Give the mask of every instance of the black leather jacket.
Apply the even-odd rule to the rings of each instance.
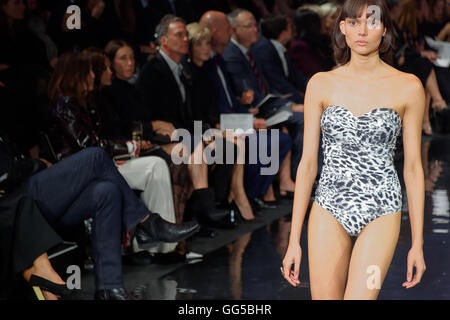
[[[101,127],[100,121],[96,116],[96,112],[94,108],[82,106],[75,97],[69,96],[60,96],[57,101],[52,111],[54,123],[51,133],[51,138],[56,155],[59,160],[71,155],[87,147],[99,147],[106,151],[111,157],[129,153],[125,140],[108,140],[99,138],[99,131]]]

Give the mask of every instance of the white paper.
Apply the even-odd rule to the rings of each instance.
[[[283,122],[287,120],[291,117],[293,113],[285,110],[278,112],[272,116],[265,120],[267,126],[272,126]]]
[[[254,119],[252,114],[238,113],[232,113],[228,114],[220,114],[220,127],[222,131],[229,129],[238,130],[241,132],[249,132],[253,129],[253,125]]]
[[[441,57],[433,63],[437,66],[446,68],[450,66],[450,43],[438,40],[435,40],[430,37],[426,36],[425,39],[427,42],[429,46],[438,51],[438,55]]]

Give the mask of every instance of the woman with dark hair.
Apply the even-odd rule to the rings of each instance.
[[[308,79],[317,72],[330,70],[335,65],[331,58],[329,41],[326,36],[321,34],[321,20],[318,14],[311,10],[306,9],[298,11],[295,18],[296,34],[296,38],[292,41],[291,46],[288,51],[294,66],[305,74]]]
[[[94,89],[95,76],[93,72],[89,57],[86,53],[72,55],[65,63],[65,68],[55,68],[63,73],[52,75],[59,81],[53,81],[59,87],[49,91],[57,94],[52,97],[52,114],[59,129],[58,138],[54,140],[58,158],[65,158],[54,166],[63,169],[70,164],[74,174],[66,174],[68,181],[74,184],[68,189],[74,192],[65,196],[60,207],[42,210],[47,219],[59,225],[70,225],[88,218],[94,218],[92,238],[94,253],[97,292],[96,297],[100,299],[123,299],[130,296],[123,289],[121,270],[121,234],[135,229],[135,237],[140,248],[147,249],[156,244],[149,235],[153,232],[159,235],[159,242],[177,243],[198,232],[198,223],[192,222],[177,225],[166,221],[159,215],[150,211],[136,196],[111,160],[111,156],[127,154],[131,157],[139,154],[138,142],[101,139],[98,135],[98,123],[92,123],[86,96]],[[142,189],[150,204],[152,196],[147,190],[151,190],[163,198],[162,191],[170,195],[170,180],[165,162],[159,158],[152,162],[156,169],[149,175],[150,160],[143,158],[133,160],[139,163],[146,162],[145,170],[140,166],[134,171],[130,169],[126,175],[129,180],[144,185]],[[76,169],[84,163],[82,159],[89,156],[98,159],[98,163],[94,161],[89,165],[94,166],[87,174],[76,176]],[[70,207],[70,214],[60,209]],[[98,151],[89,147],[99,147],[105,151]],[[38,181],[38,186],[45,185],[44,181]],[[167,201],[163,206],[170,206],[171,202]],[[140,177],[134,180],[131,176]],[[149,186],[145,186],[147,182],[151,182]],[[101,216],[103,209],[106,213]]]
[[[318,73],[310,79],[305,96],[305,131],[303,155],[298,170],[289,245],[281,269],[283,276],[294,286],[299,284],[299,270],[302,252],[300,245],[300,235],[308,206],[312,187],[317,174],[317,158],[320,134],[323,134],[324,163],[308,220],[308,253],[311,295],[313,299],[376,299],[378,295],[395,251],[400,231],[402,200],[401,187],[393,161],[397,138],[403,129],[404,163],[404,177],[408,198],[412,242],[407,259],[406,281],[401,285],[409,289],[419,283],[425,270],[423,243],[424,178],[421,160],[421,127],[425,102],[424,89],[419,79],[413,75],[396,70],[386,62],[391,54],[393,39],[393,24],[384,0],[347,0],[343,5],[334,29],[333,44],[336,60],[341,66],[331,71]]]
[[[216,213],[216,217],[222,217],[218,220],[211,217],[216,212],[213,192],[209,186],[207,166],[187,164],[188,174],[185,174],[184,165],[174,165],[170,156],[177,143],[172,143],[170,136],[175,129],[171,123],[159,120],[154,121],[151,113],[142,101],[140,93],[130,81],[135,73],[135,61],[134,50],[123,40],[113,40],[104,48],[110,59],[114,76],[111,86],[105,88],[105,95],[111,106],[115,104],[114,108],[122,119],[141,121],[151,134],[149,138],[154,144],[160,145],[169,160],[176,206],[177,221],[184,220],[185,205],[187,198],[193,189],[189,202],[191,208],[195,206],[197,218],[205,225],[228,228],[233,226],[226,215]],[[202,234],[213,235],[204,228]],[[222,189],[227,185],[222,182]],[[195,167],[200,168],[198,171]]]

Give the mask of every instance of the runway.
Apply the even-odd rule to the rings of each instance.
[[[196,238],[188,242],[188,248],[192,251],[202,253],[204,257],[173,265],[152,265],[144,267],[124,266],[124,275],[125,285],[137,298],[147,300],[231,300],[257,300],[261,299],[276,300],[310,300],[309,285],[306,220],[302,233],[301,245],[303,252],[300,271],[300,287],[292,287],[282,277],[279,270],[288,242],[288,235],[291,224],[290,220],[292,201],[284,200],[277,209],[265,211],[264,216],[258,223],[240,225],[236,230],[229,231],[219,230],[217,238],[213,239]],[[426,175],[426,194],[424,220],[424,252],[427,269],[420,283],[415,288],[405,289],[401,285],[406,279],[406,260],[410,244],[410,228],[406,192],[403,185],[403,200],[401,234],[391,265],[379,295],[380,300],[450,299],[450,200],[450,136],[423,137],[422,150],[422,159]],[[83,275],[80,299],[93,299],[93,274],[89,272]],[[397,165],[399,176],[403,184],[402,165],[401,159]]]

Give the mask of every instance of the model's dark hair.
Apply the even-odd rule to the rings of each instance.
[[[371,5],[375,5],[379,7],[381,11],[380,13],[381,17],[380,18],[383,25],[386,29],[386,33],[381,42],[379,48],[379,54],[381,59],[389,63],[392,61],[392,51],[394,43],[394,27],[385,0],[348,0],[343,4],[335,24],[332,37],[332,43],[336,62],[342,65],[346,63],[350,60],[351,52],[346,42],[345,36],[340,29],[340,22],[345,20],[346,18],[350,18],[354,19],[360,17],[364,8]]]
[[[261,28],[261,34],[265,37],[269,39],[275,39],[275,40],[279,37],[282,32],[286,30],[288,26],[287,19],[286,15],[284,15],[280,14],[275,16],[263,19],[262,19],[260,24]]]

